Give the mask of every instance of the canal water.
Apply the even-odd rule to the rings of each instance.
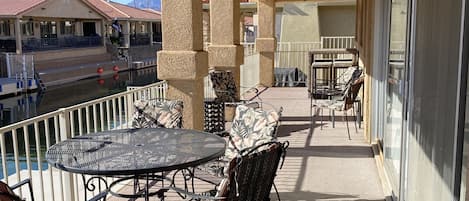
[[[26,119],[57,110],[57,109],[70,106],[125,91],[128,86],[142,86],[153,83],[158,81],[156,74],[156,67],[145,68],[145,69],[125,71],[111,75],[95,77],[81,80],[71,83],[48,87],[44,92],[37,92],[11,97],[0,99],[0,126],[3,127],[20,121]],[[7,151],[7,157],[8,175],[15,174],[13,151],[10,138],[6,137]],[[33,169],[37,171],[38,165],[35,156],[31,156]],[[22,156],[20,162],[21,169],[26,169],[26,157]],[[44,140],[41,140],[41,153],[46,149]],[[20,146],[24,144],[23,138],[18,138]],[[47,169],[47,163],[42,162],[42,169]],[[4,177],[3,170],[0,169],[0,179]],[[31,154],[36,153],[35,147],[31,147]],[[19,147],[20,150],[24,150],[24,147]],[[29,142],[33,145],[35,142]],[[55,139],[50,140],[55,142]]]

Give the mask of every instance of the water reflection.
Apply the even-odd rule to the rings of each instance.
[[[86,79],[71,83],[48,87],[44,93],[37,92],[13,97],[5,98],[0,100],[0,126],[4,126],[29,118],[57,110],[57,109],[70,106],[125,91],[127,86],[141,86],[156,82],[156,66],[144,69],[127,71],[116,74]]]

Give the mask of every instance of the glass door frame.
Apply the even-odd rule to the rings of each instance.
[[[401,201],[405,200],[405,192],[407,184],[408,150],[408,143],[409,129],[408,125],[409,117],[409,102],[414,100],[410,97],[409,92],[412,85],[411,74],[412,76],[413,57],[412,55],[414,47],[413,40],[414,42],[414,30],[415,26],[413,22],[415,22],[415,14],[414,10],[415,6],[415,0],[407,0],[407,7],[405,39],[404,72],[403,84],[402,105],[401,135],[399,167],[399,172],[397,176],[391,168],[388,161],[384,158],[384,168],[389,176],[393,200],[397,201],[401,200]],[[385,68],[385,79],[389,77],[390,64],[389,66],[390,56],[391,31],[392,15],[392,1],[389,1],[389,5],[388,13],[389,17],[387,22],[388,24],[388,34],[387,39],[388,39],[386,63]],[[384,101],[385,107],[387,107],[386,102],[389,97],[387,92],[388,88],[387,82],[384,87],[385,98]],[[386,121],[384,121],[382,126],[383,138],[383,149],[385,143]],[[387,114],[382,113],[384,116],[385,119]]]
[[[461,32],[461,52],[460,81],[460,98],[457,134],[456,139],[455,162],[455,169],[454,194],[455,200],[461,200],[462,191],[467,190],[468,181],[466,178],[466,189],[461,189],[462,187],[463,177],[466,177],[469,172],[466,168],[465,174],[467,174],[463,175],[464,161],[466,164],[468,159],[464,159],[464,149],[468,144],[465,145],[465,142],[469,139],[465,139],[466,136],[465,131],[467,127],[465,123],[469,120],[466,119],[467,106],[469,100],[467,98],[468,94],[469,78],[469,17],[469,1],[465,0],[464,3],[464,7],[462,13],[463,16],[462,21],[463,26]],[[462,195],[465,195],[465,201],[469,195],[467,191]]]
[[[372,107],[373,114],[377,114],[372,116],[372,132],[374,133],[373,140],[374,142],[378,143],[379,151],[383,152],[385,117],[386,96],[381,95],[387,91],[386,79],[387,81],[389,47],[390,13],[391,1],[387,0],[379,0],[375,2],[379,5],[376,8],[378,13],[385,13],[381,16],[375,16],[375,18],[378,18],[375,24],[375,32],[381,31],[382,33],[379,38],[375,38],[375,44],[374,49],[377,53],[374,58],[374,67],[373,72],[377,72],[377,76],[376,74],[373,81],[373,88]]]
[[[406,80],[405,92],[404,111],[403,128],[402,141],[401,162],[400,173],[401,171],[399,189],[400,187],[399,196],[399,200],[404,201],[406,200],[406,192],[408,184],[408,174],[409,160],[408,162],[409,154],[409,139],[411,131],[410,129],[409,122],[412,121],[409,107],[414,100],[410,95],[410,91],[413,87],[413,79],[410,78],[414,77],[413,65],[414,67],[415,40],[416,5],[416,0],[408,0],[407,17],[407,22],[406,57],[406,75],[405,82]]]

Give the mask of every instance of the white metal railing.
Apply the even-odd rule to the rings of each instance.
[[[355,47],[355,43],[354,41],[355,37],[353,36],[335,36],[327,37],[323,36],[322,38],[321,36],[321,48],[326,49],[336,49],[347,48],[351,48]]]
[[[306,81],[306,77],[310,64],[310,57],[309,52],[313,49],[332,49],[353,48],[355,47],[354,42],[354,36],[341,36],[337,37],[321,37],[319,42],[279,42],[277,45],[277,50],[275,54],[275,68],[296,68],[300,71],[298,76],[303,78],[298,81]],[[350,55],[321,55],[327,57],[332,57],[340,59],[351,59]]]
[[[133,114],[133,101],[141,99],[165,98],[167,87],[167,83],[164,81],[143,87],[134,88],[128,91],[84,103],[61,109],[39,116],[4,127],[0,128],[0,148],[1,154],[2,180],[8,183],[14,184],[25,178],[31,178],[34,186],[34,193],[36,200],[49,201],[61,201],[84,200],[83,187],[82,180],[78,176],[55,169],[45,162],[44,158],[44,154],[48,147],[60,141],[79,135],[84,135],[89,133],[120,128],[128,128]],[[27,188],[22,188],[17,191],[21,196],[29,191]],[[88,197],[92,196],[98,192],[90,192]]]
[[[240,85],[242,86],[240,89],[240,93],[243,94],[250,90],[251,88],[256,86],[260,83],[259,76],[259,71],[260,73],[259,66],[259,54],[251,54],[253,55],[246,56],[244,62],[244,64],[240,66],[240,75],[241,73],[240,80]]]
[[[312,49],[321,49],[321,42],[279,42],[277,46],[277,50],[275,56],[275,67],[288,68],[295,67],[306,73],[309,66],[309,57],[308,52]]]
[[[244,55],[245,57],[250,56],[256,54],[255,43],[242,43],[242,44],[244,47]]]

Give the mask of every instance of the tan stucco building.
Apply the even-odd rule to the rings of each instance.
[[[156,12],[138,9],[117,3],[100,0],[35,0],[31,1],[19,0],[5,0],[0,11],[0,51],[21,53],[26,52],[35,52],[36,60],[44,60],[65,58],[73,56],[81,56],[101,54],[106,52],[106,41],[113,39],[115,45],[128,47],[132,45],[152,45],[154,41],[161,41],[161,15]],[[117,29],[111,28],[114,22],[120,25],[120,35]],[[74,51],[75,48],[88,48],[87,51]],[[44,52],[55,50],[52,54]],[[14,30],[22,30],[18,32]]]

